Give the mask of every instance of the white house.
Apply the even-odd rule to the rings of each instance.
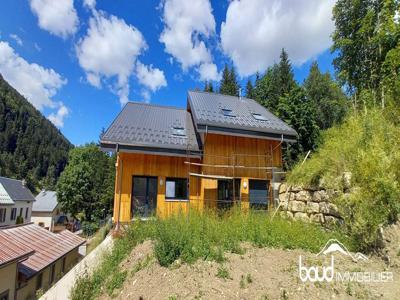
[[[36,201],[34,202],[32,210],[32,222],[49,230],[54,232],[54,226],[56,222],[58,222],[60,217],[66,217],[62,212],[57,200],[57,196],[55,191],[42,190],[35,198]]]
[[[27,223],[31,222],[32,205],[35,199],[31,192],[25,185],[24,181],[4,177],[0,177],[0,227],[12,225],[16,224],[17,218],[21,219],[22,223]]]

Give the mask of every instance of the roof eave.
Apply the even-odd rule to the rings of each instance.
[[[187,150],[185,149],[171,148],[165,148],[148,146],[128,144],[121,144],[113,142],[107,142],[101,141],[100,146],[102,151],[111,152],[115,152],[119,151],[120,152],[133,153],[150,154],[157,155],[172,156],[185,157],[187,156],[197,158],[201,158],[201,150],[195,150],[191,149]]]

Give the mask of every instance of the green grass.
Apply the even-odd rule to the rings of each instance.
[[[88,254],[94,249],[104,240],[111,229],[111,224],[109,224],[107,223],[98,230],[93,236],[90,241],[90,242],[87,247],[87,254]]]
[[[192,263],[199,259],[221,262],[225,261],[224,252],[243,254],[244,250],[240,247],[242,242],[249,242],[258,247],[269,247],[285,249],[303,249],[316,253],[331,238],[337,238],[352,250],[352,242],[339,231],[327,231],[316,225],[299,222],[291,222],[287,220],[278,218],[271,219],[269,215],[257,213],[243,213],[238,209],[234,209],[221,217],[213,212],[204,212],[203,214],[192,212],[188,215],[177,215],[164,220],[159,219],[145,222],[137,221],[130,225],[123,237],[116,240],[112,252],[105,257],[99,267],[92,275],[81,278],[77,283],[71,294],[71,299],[94,299],[102,293],[102,287],[110,283],[110,288],[118,288],[118,284],[123,275],[116,275],[119,271],[119,265],[130,253],[136,245],[150,239],[154,241],[154,256],[161,265],[169,266],[178,259],[185,263]],[[109,279],[115,276],[119,278]]]

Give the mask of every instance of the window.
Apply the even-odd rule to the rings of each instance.
[[[1,293],[0,294],[0,300],[9,300],[9,290],[7,290]]]
[[[175,136],[186,136],[186,132],[184,128],[182,127],[173,127],[172,130],[172,134]]]
[[[41,273],[37,275],[36,286],[36,290],[40,289],[41,287],[42,289],[42,285],[43,273]]]
[[[5,208],[0,208],[0,223],[6,222],[5,221],[6,217],[6,213],[7,209]]]
[[[263,210],[268,209],[268,201],[269,197],[268,193],[269,181],[265,180],[249,180],[249,197],[250,207],[253,209],[259,210]]]
[[[67,257],[63,257],[62,262],[61,268],[61,272],[64,273],[65,272],[66,258]]]
[[[55,265],[54,263],[51,267],[50,275],[50,279],[49,283],[50,285],[54,282],[55,276]]]
[[[235,117],[235,115],[233,113],[231,109],[221,109],[221,111],[224,116]]]
[[[29,207],[27,207],[26,209],[25,216],[26,221],[28,218],[29,211]]]
[[[19,216],[22,216],[23,210],[23,208],[20,208],[20,211]]]
[[[263,121],[268,121],[268,120],[265,116],[258,113],[252,113],[253,117],[258,120]]]
[[[17,208],[12,208],[11,213],[11,219],[12,221],[16,219]]]
[[[183,178],[166,178],[166,199],[186,200],[188,198],[187,179]]]

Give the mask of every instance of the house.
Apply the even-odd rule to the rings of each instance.
[[[29,223],[31,219],[32,206],[35,199],[31,192],[26,186],[24,181],[4,177],[0,177],[0,226],[7,226],[16,224],[18,218],[23,223]]]
[[[60,205],[57,200],[57,196],[55,191],[42,190],[35,198],[36,201],[33,203],[32,212],[32,216],[31,218],[32,222],[49,230],[53,232],[58,230],[60,226],[56,226],[60,219],[65,219],[66,215],[61,211]],[[63,230],[66,226],[61,226]]]
[[[30,248],[18,243],[13,242],[8,240],[7,237],[0,232],[0,279],[0,299],[3,300],[15,299],[16,294],[15,293],[18,281],[18,264],[27,259],[34,251]]]
[[[135,217],[147,217],[155,214],[162,217],[181,211],[185,212],[191,209],[228,209],[236,203],[245,210],[249,209],[266,210],[272,207],[277,198],[276,185],[282,173],[282,142],[296,142],[298,133],[255,101],[251,99],[197,91],[189,91],[186,109],[130,102],[122,110],[101,138],[101,146],[103,150],[117,152],[116,176],[113,221],[118,222],[128,222]]]
[[[14,286],[15,292],[10,292],[10,295],[14,294],[16,298],[9,296],[9,299],[36,299],[36,294],[38,290],[45,291],[60,278],[79,261],[80,255],[77,250],[86,241],[70,231],[65,230],[57,234],[49,231],[35,224],[31,223],[0,228],[0,238],[2,249],[6,251],[9,256],[10,252],[2,246],[6,245],[14,251],[26,251],[20,257],[17,265],[17,269],[15,273],[9,273],[6,277],[1,277],[1,282],[3,282],[3,278],[6,278],[11,281],[14,274],[18,277]],[[11,245],[18,245],[18,247]]]

